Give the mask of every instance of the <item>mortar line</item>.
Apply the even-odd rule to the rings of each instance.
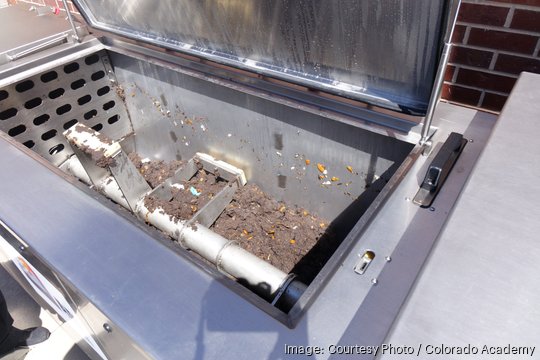
[[[509,28],[512,21],[515,9],[515,8],[513,5],[509,10],[508,14],[507,15],[506,20],[503,26],[505,28]]]
[[[483,102],[485,95],[485,90],[481,92],[478,102],[477,106],[480,107],[481,107],[482,102]]]

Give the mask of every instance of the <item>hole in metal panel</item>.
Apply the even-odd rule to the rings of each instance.
[[[53,90],[49,92],[48,97],[51,99],[55,99],[61,96],[65,93],[65,90],[63,88],[60,88]]]
[[[68,129],[77,123],[78,123],[78,120],[74,119],[67,121],[63,126],[63,127],[66,131]]]
[[[18,113],[18,110],[15,108],[10,108],[1,112],[0,113],[0,120],[6,120],[14,116]]]
[[[59,116],[60,115],[64,114],[68,112],[72,109],[72,106],[69,104],[66,104],[62,106],[58,108],[57,108],[56,112]]]
[[[97,111],[95,109],[93,110],[92,110],[88,112],[83,115],[86,120],[88,120],[96,116],[97,115]]]
[[[46,122],[50,119],[50,116],[47,114],[43,114],[37,117],[33,120],[33,124],[37,126],[41,125]]]
[[[103,127],[104,126],[100,123],[99,123],[95,125],[91,128],[94,129],[96,131],[100,131]]]
[[[45,141],[51,139],[57,135],[57,131],[54,129],[52,129],[42,134],[41,139]]]
[[[67,74],[74,72],[78,70],[80,66],[79,65],[77,62],[74,62],[69,64],[65,66],[64,67],[64,72]]]
[[[90,95],[86,95],[82,97],[77,100],[77,101],[79,105],[83,105],[91,101],[91,99],[92,99]]]
[[[103,110],[105,110],[105,111],[110,109],[114,107],[115,106],[115,102],[112,100],[108,102],[103,105]]]
[[[32,109],[42,104],[42,99],[38,97],[32,99],[27,101],[24,105],[26,109]]]
[[[358,261],[354,268],[354,272],[360,275],[363,275],[375,257],[375,253],[371,250],[367,250]]]
[[[0,90],[0,101],[4,100],[4,99],[8,98],[9,95],[7,91],[3,90]]]
[[[49,149],[49,153],[50,155],[54,155],[60,152],[64,149],[64,145],[62,144],[57,144]]]
[[[85,62],[87,65],[91,65],[98,62],[99,60],[99,56],[97,54],[93,54],[93,55],[86,57]]]
[[[104,77],[105,76],[105,72],[103,71],[100,71],[96,72],[91,75],[91,79],[94,81],[96,81]]]
[[[50,71],[42,75],[41,76],[40,78],[43,83],[45,83],[49,82],[58,78],[58,75],[56,71]]]
[[[12,128],[8,131],[8,135],[12,137],[19,135],[25,132],[27,127],[21,124]]]
[[[97,94],[98,96],[102,96],[106,94],[110,91],[110,87],[109,86],[105,86],[97,90]]]
[[[107,120],[110,125],[111,123],[111,125],[115,123],[119,120],[119,115],[114,115],[112,116]]]
[[[30,140],[27,141],[22,144],[24,145],[28,148],[30,149],[35,145],[34,141]]]
[[[17,92],[22,93],[31,89],[34,87],[34,82],[31,80],[26,80],[16,85],[15,88]]]
[[[74,90],[78,89],[84,86],[85,86],[86,82],[84,79],[80,79],[71,83],[71,88]]]

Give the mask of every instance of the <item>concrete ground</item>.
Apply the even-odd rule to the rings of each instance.
[[[75,343],[65,330],[56,321],[49,313],[39,307],[39,306],[7,272],[0,265],[0,288],[5,297],[9,311],[14,321],[14,326],[21,329],[38,326],[44,326],[52,333],[48,340],[29,349],[19,349],[13,352],[0,357],[1,360],[70,360],[90,360]]]

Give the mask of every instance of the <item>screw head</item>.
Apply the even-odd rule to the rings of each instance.
[[[391,262],[392,258],[390,256],[386,256],[385,259],[387,262]]]
[[[23,245],[19,245],[19,249],[20,251],[24,251],[25,250],[25,246]]]
[[[374,285],[374,286],[378,284],[378,280],[375,278],[374,277],[371,281],[372,285]]]
[[[103,327],[108,333],[111,333],[112,331],[112,327],[107,323],[105,323],[104,322]]]
[[[435,212],[435,208],[434,207],[430,207],[429,210],[433,212],[434,210]]]

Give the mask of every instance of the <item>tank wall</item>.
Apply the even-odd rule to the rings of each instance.
[[[120,86],[124,89],[125,99],[135,134],[133,148],[144,156],[166,160],[191,158],[196,152],[205,152],[243,169],[249,182],[255,183],[275,198],[303,207],[332,221],[348,210],[357,220],[414,146],[411,144],[313,114],[178,72],[119,54],[111,53],[111,60]],[[327,173],[325,179],[320,179],[317,164],[323,165]]]

